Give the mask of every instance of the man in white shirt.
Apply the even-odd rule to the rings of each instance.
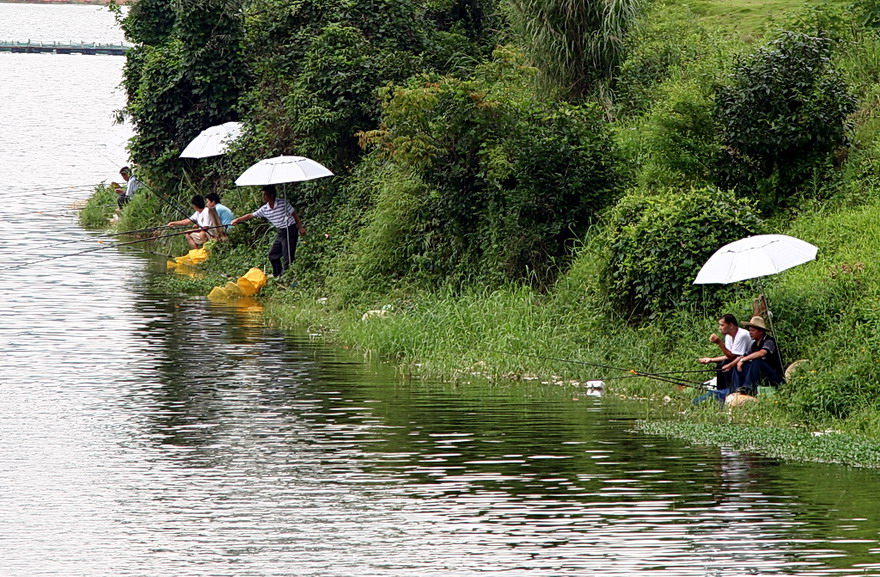
[[[187,219],[169,222],[167,227],[184,226],[193,224],[198,227],[187,233],[186,238],[189,245],[192,249],[196,249],[202,246],[211,236],[212,224],[209,213],[206,207],[205,199],[200,195],[196,195],[191,198],[191,203],[195,211],[194,214]]]
[[[723,341],[715,332],[709,336],[709,341],[717,345],[721,352],[721,356],[711,357],[703,357],[698,360],[702,364],[715,364],[717,371],[717,390],[727,389],[733,384],[730,370],[734,368],[737,360],[742,356],[748,354],[751,346],[752,340],[747,330],[738,326],[737,318],[730,314],[725,314],[718,319],[719,332],[724,336]]]

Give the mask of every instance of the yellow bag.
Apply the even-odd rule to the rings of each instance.
[[[267,277],[261,269],[257,268],[252,268],[235,282],[228,282],[224,287],[214,287],[208,295],[209,300],[216,302],[235,300],[244,297],[250,297],[258,293],[267,283]]]
[[[203,247],[199,249],[191,249],[186,255],[178,257],[174,259],[178,264],[192,265],[196,265],[206,260],[209,256],[207,252]]]
[[[248,296],[252,296],[259,292],[267,283],[267,278],[261,269],[257,268],[251,268],[244,276],[240,277],[236,283],[243,295]]]

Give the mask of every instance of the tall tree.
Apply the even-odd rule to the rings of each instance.
[[[578,100],[595,91],[603,81],[610,79],[623,57],[623,41],[645,0],[510,0],[510,19],[515,31],[520,35],[527,53],[540,72],[540,77],[545,87],[558,92],[565,99]]]

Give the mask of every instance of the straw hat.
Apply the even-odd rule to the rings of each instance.
[[[760,329],[768,333],[768,329],[765,324],[764,319],[760,316],[753,316],[750,321],[744,324],[744,328],[748,328],[753,327]]]

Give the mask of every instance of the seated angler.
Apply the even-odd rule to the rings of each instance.
[[[214,236],[214,230],[219,229],[213,225],[210,218],[210,214],[206,207],[205,200],[201,195],[194,195],[190,201],[195,211],[189,218],[170,222],[166,226],[171,227],[191,225],[195,225],[197,227],[186,233],[186,239],[191,249],[198,249],[208,240]]]
[[[235,217],[231,210],[220,202],[220,196],[216,193],[212,192],[205,196],[205,202],[208,209],[214,208],[219,216],[220,222],[225,228],[224,230],[227,231]]]
[[[718,320],[718,327],[723,339],[714,333],[709,336],[709,341],[719,347],[721,355],[714,357],[703,357],[698,360],[702,364],[714,364],[716,369],[716,390],[727,390],[732,388],[732,371],[738,358],[748,353],[752,340],[747,330],[739,327],[736,318],[731,314],[724,314]]]
[[[738,392],[753,396],[756,395],[759,382],[763,380],[773,386],[777,386],[783,382],[784,374],[780,356],[775,339],[769,333],[761,316],[754,316],[745,326],[753,340],[748,353],[738,359],[733,373],[734,389]]]

